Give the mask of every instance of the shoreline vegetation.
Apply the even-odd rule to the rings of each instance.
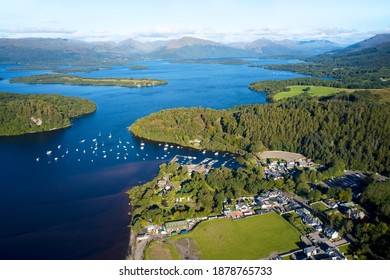
[[[130,70],[148,70],[149,68],[148,66],[136,65],[135,66],[131,66],[127,68]]]
[[[386,175],[390,175],[390,160],[387,155],[390,144],[390,122],[390,114],[387,103],[378,102],[369,95],[351,93],[319,98],[303,95],[298,97],[262,105],[244,105],[225,110],[218,110],[198,108],[180,108],[164,110],[139,119],[132,124],[129,129],[136,137],[157,141],[177,144],[183,146],[214,151],[225,151],[243,156],[248,161],[257,153],[266,150],[280,150],[300,153],[326,164],[339,160],[346,164],[348,169],[373,171]]]
[[[11,136],[48,131],[65,128],[72,125],[71,120],[86,115],[90,114],[96,111],[96,104],[89,100],[83,98],[73,97],[68,97],[55,94],[23,94],[0,92],[0,136]]]
[[[160,80],[143,78],[138,79],[128,78],[89,78],[77,76],[54,74],[45,74],[41,75],[37,75],[22,77],[13,78],[9,81],[12,83],[39,84],[59,84],[89,86],[110,86],[133,87],[149,87],[168,84],[168,82],[164,80]]]

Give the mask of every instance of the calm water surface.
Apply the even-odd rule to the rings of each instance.
[[[267,70],[240,65],[178,64],[172,64],[166,61],[148,61],[141,64],[148,66],[148,70],[128,70],[127,66],[116,66],[111,69],[88,73],[74,73],[89,77],[143,77],[169,80],[169,85],[147,88],[134,89],[114,87],[9,84],[11,77],[47,73],[51,71],[6,71],[7,65],[0,66],[0,77],[5,78],[0,83],[0,91],[23,93],[58,93],[63,95],[85,97],[97,103],[97,111],[93,114],[73,121],[73,127],[45,133],[14,137],[0,137],[0,259],[125,259],[129,235],[128,202],[125,193],[130,187],[149,180],[155,176],[159,165],[170,160],[176,154],[195,156],[198,162],[207,157],[219,160],[219,164],[227,161],[226,166],[235,165],[231,155],[220,154],[216,157],[212,151],[203,154],[196,150],[179,148],[175,145],[164,151],[164,143],[141,142],[130,134],[127,129],[136,119],[166,108],[202,106],[217,109],[223,109],[242,104],[265,103],[265,95],[252,92],[246,88],[253,81],[271,79],[287,79],[301,76],[293,73]],[[259,64],[288,63],[280,60],[255,60]]]

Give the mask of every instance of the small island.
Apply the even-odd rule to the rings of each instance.
[[[131,66],[127,69],[132,70],[145,70],[149,69],[149,67],[140,65],[134,65],[136,66]]]
[[[96,104],[90,100],[74,97],[69,97],[53,94],[21,94],[2,92],[0,95],[0,136],[22,135],[23,134],[41,132],[64,128],[71,126],[71,119],[92,113],[96,110]]]
[[[168,82],[164,80],[160,80],[143,78],[138,79],[126,78],[91,78],[76,76],[56,74],[44,74],[42,75],[37,75],[22,77],[13,78],[9,81],[12,83],[39,84],[60,84],[75,85],[98,86],[110,86],[133,87],[148,87],[167,84]]]

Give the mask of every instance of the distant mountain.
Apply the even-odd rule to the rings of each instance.
[[[266,39],[259,39],[252,42],[246,43],[238,42],[230,44],[230,46],[246,50],[252,51],[263,56],[310,56],[317,55],[326,52],[342,48],[340,46],[330,41],[324,40],[297,41],[289,40],[273,41]]]
[[[338,54],[355,53],[361,51],[363,51],[369,49],[375,49],[376,51],[385,48],[387,48],[390,42],[390,34],[379,34],[372,37],[362,41],[358,42],[343,49],[333,52],[331,53],[334,54]]]
[[[110,60],[114,61],[123,56],[123,55],[119,53],[114,43],[101,42],[91,43],[76,40],[37,38],[25,38],[21,39],[0,39],[0,63],[28,63],[32,64],[37,63],[55,63],[59,62],[64,63],[79,61],[88,62],[92,62]]]
[[[343,63],[348,62],[352,65],[358,65],[362,63],[369,64],[375,66],[384,65],[382,66],[388,67],[390,64],[390,34],[379,34],[372,37],[339,50],[334,51],[325,53],[319,56],[318,57],[319,61],[323,59],[328,60],[330,59],[336,62],[342,60],[343,60]]]
[[[142,42],[132,39],[128,39],[119,43],[113,42],[85,42],[76,40],[37,38],[13,39],[0,39],[0,63],[50,64],[58,63],[81,64],[127,63],[128,60],[141,59],[189,59],[212,58],[245,57],[278,57],[301,58],[313,56],[325,53],[336,53],[360,50],[388,40],[389,34],[382,34],[353,45],[344,50],[340,50],[340,46],[332,42],[324,40],[298,41],[288,40],[276,41],[261,39],[250,42],[239,42],[227,44],[191,37],[184,37],[179,39],[148,42]]]

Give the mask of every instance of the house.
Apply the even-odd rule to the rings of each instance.
[[[339,237],[338,232],[331,228],[327,227],[324,230],[325,235],[329,238],[332,239],[338,238]]]
[[[279,190],[276,190],[269,192],[269,197],[271,198],[278,197],[279,196],[281,192]]]
[[[318,232],[322,232],[323,230],[322,226],[318,224],[319,225],[315,225],[313,228],[314,230]]]
[[[267,209],[272,208],[273,205],[268,201],[263,201],[258,205],[260,205],[262,209]]]
[[[161,179],[157,181],[157,185],[160,187],[164,187],[167,183],[167,181],[165,179]]]
[[[304,208],[299,208],[294,211],[301,217],[303,217],[307,215],[310,215],[310,211],[308,209]]]
[[[304,248],[303,252],[305,253],[307,257],[310,257],[315,255],[318,254],[319,250],[320,249],[316,246],[312,246]]]
[[[145,240],[149,238],[147,237],[149,237],[147,233],[143,233],[145,234],[140,234],[137,236],[137,240]]]
[[[226,215],[228,218],[232,218],[233,220],[236,219],[240,219],[244,217],[244,214],[240,211],[234,211],[236,212],[231,212]]]
[[[305,215],[302,219],[303,223],[307,225],[312,226],[321,225],[322,223],[319,219],[319,218],[314,217],[310,215]]]
[[[334,201],[326,199],[326,200],[323,201],[326,205],[327,206],[330,208],[334,209],[338,207],[338,206]]]
[[[175,232],[179,232],[183,230],[183,229],[187,230],[189,229],[189,225],[187,221],[185,220],[179,220],[177,221],[165,222],[163,227],[165,231],[166,231],[169,233]]]
[[[343,253],[339,251],[337,247],[330,247],[326,249],[326,254],[331,257],[332,260],[346,260],[346,258]]]
[[[291,161],[287,163],[287,169],[293,169],[295,167],[295,163]]]
[[[308,163],[305,161],[299,161],[298,164],[299,167],[308,167]]]

